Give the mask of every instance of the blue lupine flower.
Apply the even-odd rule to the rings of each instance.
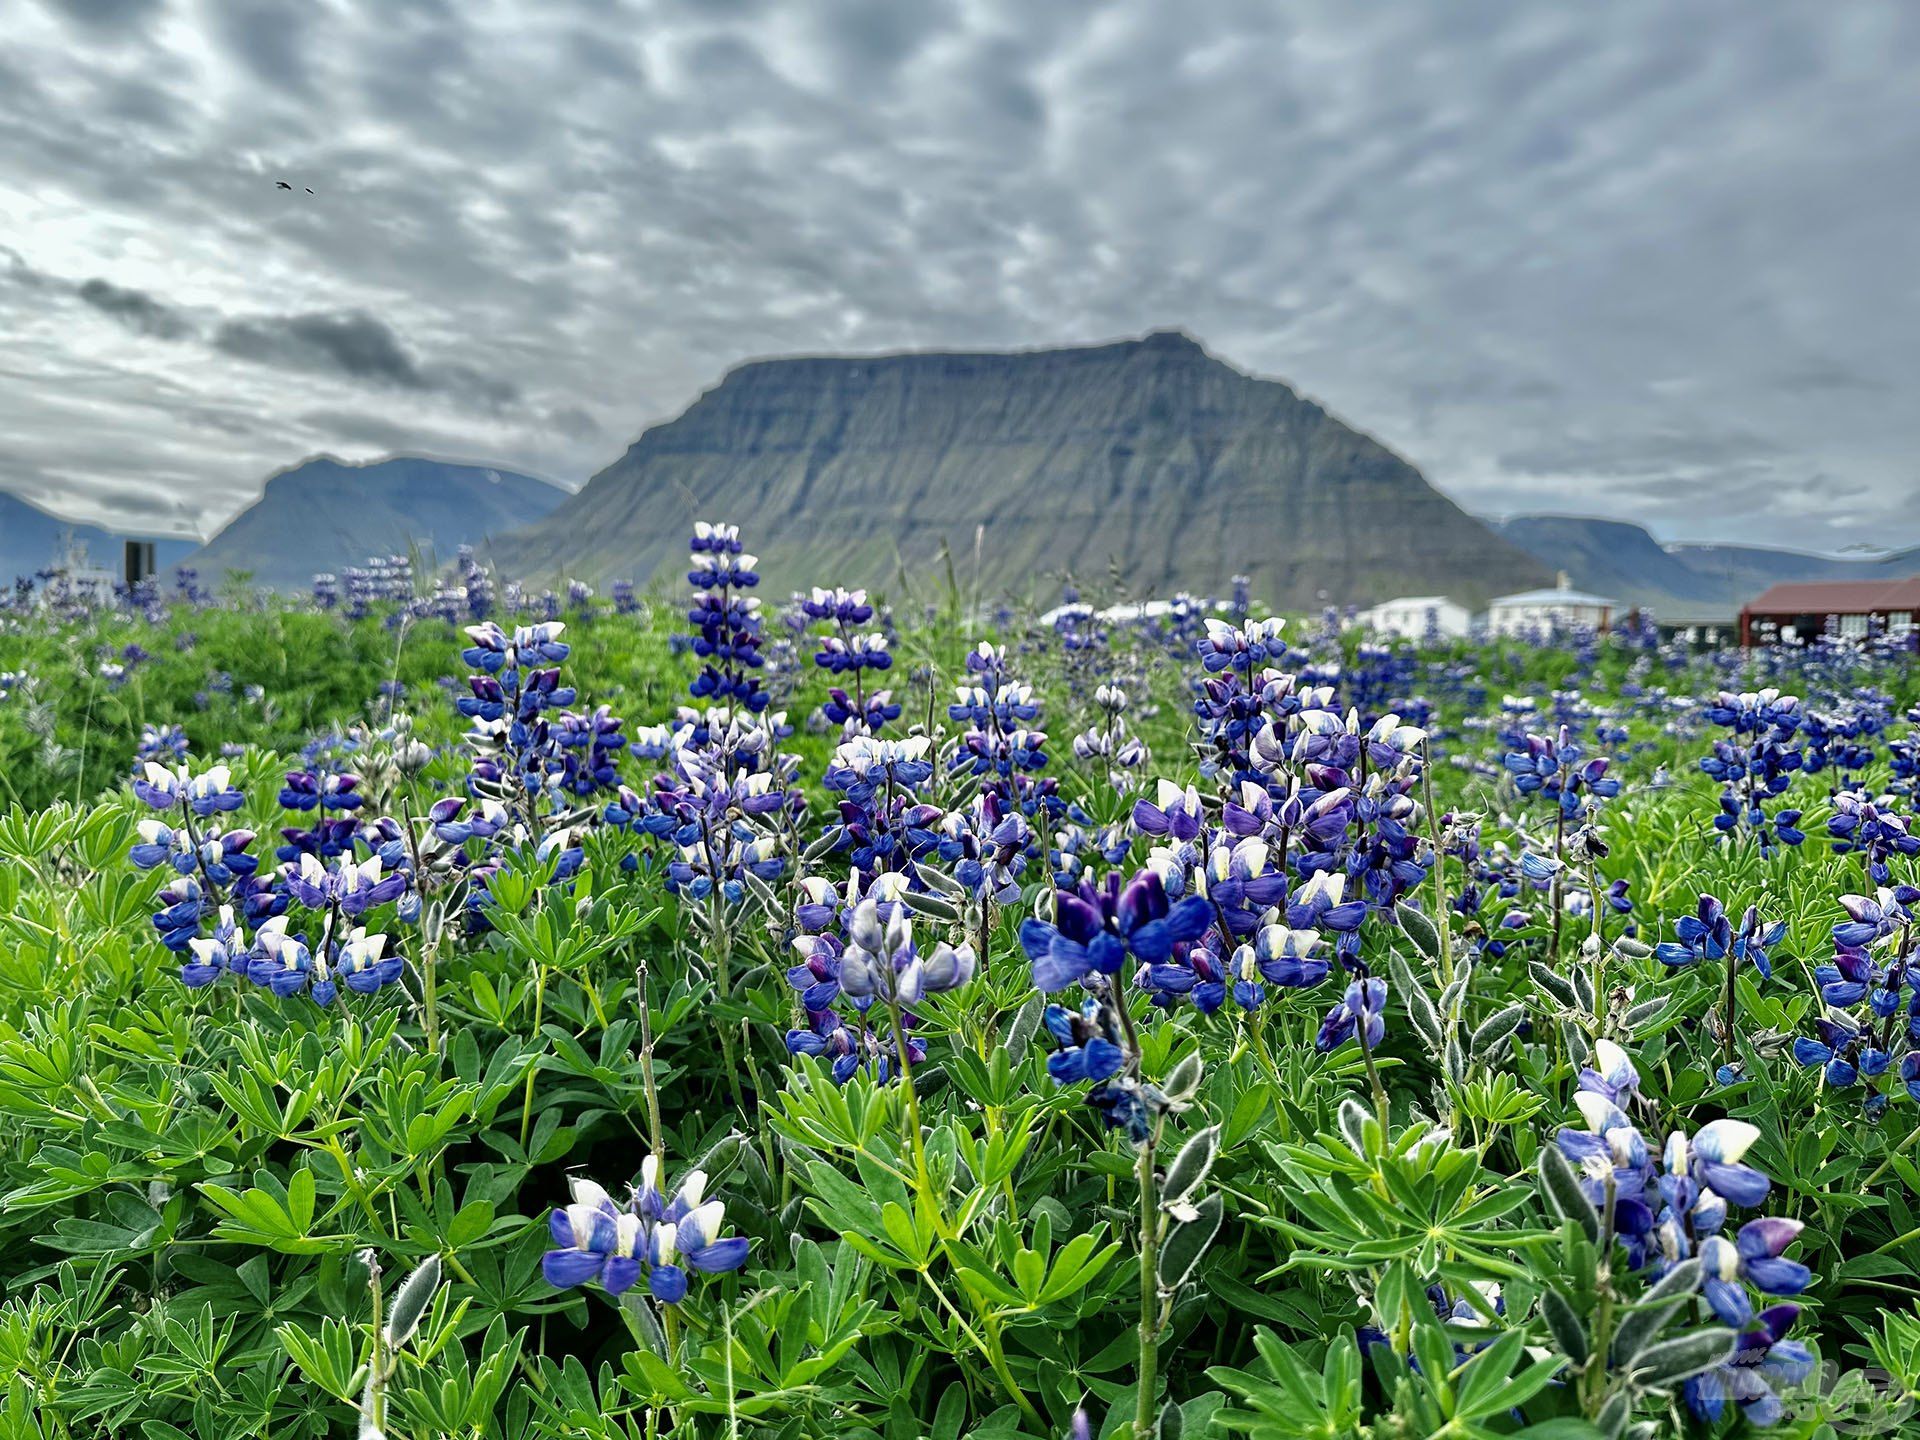
[[[1834,942],[1842,947],[1861,948],[1886,939],[1910,921],[1907,907],[1920,897],[1920,889],[1910,886],[1882,888],[1874,897],[1853,894],[1841,895],[1839,903],[1849,916],[1849,920],[1835,925],[1832,931]]]
[[[188,757],[189,741],[183,729],[178,724],[154,725],[144,725],[135,753],[135,760],[140,763],[177,763]],[[0,698],[4,698],[5,686],[0,683]]]
[[[384,955],[387,935],[378,933],[369,936],[363,928],[354,928],[338,947],[331,962],[331,971],[354,993],[364,995],[372,994],[384,985],[399,982],[404,970],[404,960],[400,955]]]
[[[1283,988],[1309,988],[1319,984],[1330,973],[1330,960],[1313,954],[1322,939],[1317,931],[1270,925],[1256,930],[1253,943],[1237,946],[1230,964],[1233,998],[1242,1008],[1253,1010],[1265,1001],[1264,982]]]
[[[1135,801],[1132,811],[1132,823],[1141,834],[1158,837],[1165,836],[1177,841],[1191,841],[1199,835],[1204,823],[1204,813],[1199,795],[1192,785],[1184,789],[1163,777],[1157,783],[1157,804],[1142,798]]]
[[[1745,1287],[1751,1285],[1766,1295],[1787,1296],[1801,1293],[1811,1282],[1811,1272],[1804,1264],[1782,1258],[1782,1252],[1799,1236],[1803,1223],[1787,1218],[1761,1218],[1744,1223],[1734,1240],[1712,1235],[1701,1244],[1704,1298],[1723,1323],[1737,1328],[1746,1325],[1753,1317],[1752,1303]]]
[[[384,873],[380,855],[357,862],[352,854],[343,854],[329,867],[309,853],[301,855],[297,866],[290,867],[286,885],[293,897],[309,909],[322,910],[337,905],[344,914],[356,917],[377,906],[397,900],[407,889],[408,879],[404,873]]]
[[[1344,897],[1346,877],[1342,872],[1324,870],[1313,874],[1286,904],[1287,924],[1298,929],[1316,929],[1345,934],[1356,933],[1367,913],[1368,905],[1364,899],[1348,900]]]
[[[352,811],[364,804],[364,798],[356,792],[361,780],[357,775],[341,772],[294,771],[287,773],[285,784],[279,793],[278,802],[284,808],[302,812],[317,809]]]
[[[911,1005],[926,995],[965,986],[972,978],[977,964],[971,946],[956,949],[941,940],[923,957],[915,946],[911,922],[904,906],[895,906],[883,922],[876,901],[869,897],[855,908],[848,922],[846,946],[839,960],[839,989],[859,1006],[874,999]]]
[[[1709,1123],[1697,1132],[1691,1142],[1690,1172],[1698,1183],[1709,1188],[1732,1204],[1750,1207],[1759,1203],[1770,1190],[1771,1182],[1766,1175],[1743,1162],[1743,1158],[1759,1135],[1757,1128],[1746,1122],[1730,1119],[1720,1119]]]
[[[1077,892],[1055,892],[1055,921],[1050,923],[1029,917],[1020,927],[1020,942],[1033,964],[1035,986],[1044,993],[1055,992],[1095,974],[1116,975],[1129,955],[1151,966],[1169,958],[1176,945],[1197,939],[1213,921],[1212,907],[1205,899],[1191,895],[1169,906],[1160,877],[1151,870],[1141,870],[1122,889],[1119,875],[1110,873],[1103,889],[1086,880]]]
[[[1715,741],[1710,754],[1700,761],[1701,770],[1724,785],[1714,827],[1723,834],[1730,834],[1744,823],[1758,836],[1763,853],[1769,853],[1773,843],[1799,844],[1805,835],[1798,828],[1799,810],[1782,810],[1770,819],[1761,802],[1780,796],[1790,787],[1792,774],[1804,767],[1804,754],[1794,742],[1802,721],[1798,698],[1770,688],[1754,692],[1723,692],[1703,712],[1709,722],[1730,729],[1736,739]]]
[[[1047,1071],[1057,1083],[1066,1084],[1088,1081],[1103,1081],[1119,1073],[1125,1064],[1126,1053],[1117,1030],[1110,1036],[1102,1020],[1102,1007],[1097,999],[1089,998],[1078,1013],[1057,1005],[1049,1005],[1044,1012],[1044,1024],[1058,1047],[1047,1058]]]
[[[215,814],[235,810],[244,805],[244,795],[230,784],[230,770],[224,765],[214,765],[204,772],[187,780],[182,793],[186,804],[197,817],[208,818]]]
[[[241,952],[238,929],[231,906],[223,906],[211,937],[194,936],[187,942],[192,958],[181,965],[179,973],[182,983],[191,988],[201,988],[212,983],[234,966],[235,961]]]
[[[1315,1038],[1315,1048],[1323,1053],[1333,1050],[1358,1035],[1363,1049],[1370,1051],[1378,1048],[1385,1035],[1384,1011],[1388,993],[1386,981],[1378,976],[1353,980],[1342,1000],[1327,1013]]]
[[[660,1193],[658,1159],[650,1155],[643,1162],[641,1188],[623,1205],[617,1205],[601,1186],[578,1177],[571,1181],[573,1202],[549,1214],[549,1231],[557,1247],[542,1256],[542,1275],[557,1289],[598,1282],[609,1295],[617,1297],[644,1278],[653,1297],[664,1304],[679,1304],[688,1293],[690,1272],[711,1275],[739,1269],[748,1259],[750,1242],[743,1237],[721,1237],[725,1205],[719,1200],[702,1201],[707,1176],[700,1170],[689,1171],[670,1201]]]
[[[1690,1410],[1701,1419],[1712,1423],[1722,1417],[1729,1397],[1737,1404],[1748,1423],[1758,1428],[1770,1427],[1784,1417],[1785,1409],[1774,1387],[1799,1385],[1813,1372],[1814,1356],[1802,1342],[1785,1338],[1800,1311],[1796,1304],[1775,1305],[1759,1313],[1757,1327],[1743,1332],[1731,1361],[1685,1380],[1681,1391]]]
[[[1613,1040],[1602,1038],[1595,1041],[1592,1065],[1581,1070],[1579,1077],[1579,1090],[1603,1095],[1608,1102],[1619,1106],[1638,1093],[1639,1076],[1629,1054]]]
[[[1134,1146],[1145,1146],[1152,1137],[1151,1117],[1167,1109],[1168,1101],[1155,1087],[1141,1083],[1137,1074],[1139,1057],[1130,1047],[1112,987],[1103,983],[1075,1012],[1058,1005],[1048,1005],[1042,1021],[1057,1047],[1047,1060],[1049,1073],[1057,1085],[1093,1082],[1084,1100],[1098,1111],[1106,1128],[1122,1130]]]
[[[1785,935],[1784,922],[1764,922],[1755,906],[1748,907],[1736,932],[1719,900],[1714,896],[1702,894],[1695,915],[1683,917],[1676,924],[1676,941],[1659,943],[1655,948],[1655,957],[1674,969],[1705,961],[1713,962],[1731,957],[1735,964],[1750,963],[1765,978],[1771,977],[1770,949]]]
[[[575,1177],[571,1182],[573,1202],[549,1215],[549,1231],[558,1248],[545,1253],[541,1267],[548,1284],[565,1289],[597,1280],[610,1296],[620,1296],[641,1278],[642,1219],[629,1207],[616,1206],[605,1190],[593,1182]]]
[[[152,915],[152,923],[165,947],[177,953],[187,952],[192,939],[199,935],[207,904],[198,880],[189,874],[163,888],[157,897],[161,908]]]
[[[153,761],[147,761],[133,781],[133,789],[136,796],[155,810],[173,809],[180,804],[189,778],[187,766],[183,765],[170,768]]]
[[[1568,726],[1562,726],[1555,738],[1529,733],[1525,738],[1525,749],[1505,754],[1504,766],[1523,795],[1541,794],[1555,802],[1563,816],[1570,819],[1579,816],[1585,804],[1584,795],[1604,800],[1620,794],[1621,782],[1606,775],[1611,762],[1603,757],[1583,761],[1583,751],[1572,742]]]
[[[1883,806],[1863,792],[1841,791],[1833,796],[1835,812],[1827,824],[1837,854],[1859,853],[1863,856],[1873,883],[1878,886],[1888,885],[1891,878],[1890,862],[1895,856],[1909,858],[1920,855],[1920,837],[1910,833],[1907,818]]]
[[[1815,1019],[1815,1027],[1820,1037],[1817,1041],[1803,1036],[1795,1038],[1792,1048],[1793,1060],[1804,1068],[1821,1068],[1826,1085],[1838,1089],[1845,1089],[1857,1083],[1863,1074],[1871,1078],[1884,1072],[1891,1060],[1887,1051],[1867,1045],[1867,1033],[1859,1028],[1824,1017]]]

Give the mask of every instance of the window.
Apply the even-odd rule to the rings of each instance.
[[[1863,639],[1867,637],[1869,626],[1869,617],[1865,615],[1844,615],[1839,617],[1841,637],[1848,639]]]
[[[1895,611],[1890,613],[1888,620],[1888,633],[1895,636],[1903,635],[1913,628],[1913,623],[1912,611]]]

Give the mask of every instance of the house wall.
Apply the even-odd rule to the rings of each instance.
[[[1430,615],[1443,636],[1460,637],[1468,634],[1470,615],[1464,606],[1449,602],[1435,606],[1418,606],[1387,604],[1374,607],[1366,613],[1367,623],[1378,632],[1403,638],[1420,639],[1427,634]]]
[[[1546,630],[1554,627],[1569,628],[1577,626],[1603,630],[1610,622],[1610,607],[1583,605],[1519,605],[1515,606],[1493,606],[1489,612],[1489,628],[1496,634],[1513,634],[1535,629]]]
[[[1741,617],[1741,642],[1743,646],[1762,645],[1779,642],[1805,644],[1818,639],[1832,629],[1844,638],[1862,639],[1875,632],[1887,635],[1903,635],[1915,629],[1915,611],[1783,613],[1743,611]]]

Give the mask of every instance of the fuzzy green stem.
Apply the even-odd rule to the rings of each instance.
[[[527,1069],[523,1099],[523,1108],[519,1133],[520,1145],[524,1148],[529,1138],[537,1062],[537,1058]],[[543,962],[538,966],[536,986],[536,1000],[533,1019],[533,1034],[537,1037],[541,1031],[544,1009],[544,995],[547,973],[547,966]]]
[[[1451,986],[1454,977],[1450,935],[1450,904],[1445,882],[1445,861],[1444,838],[1433,794],[1432,767],[1428,740],[1423,738],[1421,744],[1421,762],[1423,793],[1434,856],[1432,877],[1434,890],[1434,922],[1439,936],[1441,969],[1443,986]]]
[[[1141,1239],[1139,1293],[1140,1303],[1138,1381],[1134,1429],[1135,1440],[1151,1440],[1155,1427],[1156,1408],[1154,1402],[1157,1379],[1159,1329],[1157,1312],[1158,1292],[1157,1266],[1160,1219],[1156,1203],[1154,1161],[1159,1129],[1157,1122],[1153,1139],[1139,1148],[1135,1167],[1140,1196]]]

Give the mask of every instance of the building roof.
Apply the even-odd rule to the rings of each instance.
[[[1617,603],[1611,599],[1567,588],[1535,590],[1497,597],[1489,602],[1490,607],[1523,606],[1554,606],[1613,607]]]
[[[1888,610],[1920,610],[1920,575],[1900,580],[1833,581],[1776,584],[1748,603],[1746,613],[1779,615],[1865,613]]]

